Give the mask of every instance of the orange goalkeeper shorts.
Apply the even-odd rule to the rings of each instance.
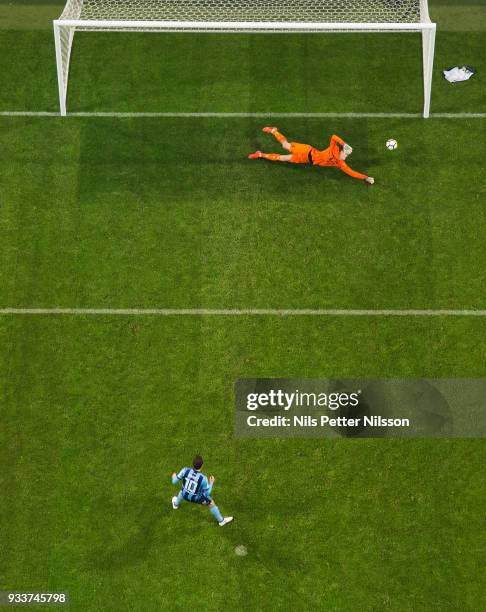
[[[312,147],[310,145],[294,142],[290,143],[290,151],[292,155],[290,162],[294,163],[307,164],[311,163],[309,158],[309,154],[312,150]]]

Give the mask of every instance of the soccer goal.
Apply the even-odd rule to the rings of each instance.
[[[423,117],[429,117],[436,27],[429,17],[427,0],[68,0],[60,18],[54,21],[54,29],[60,108],[61,115],[66,115],[66,107],[70,57],[75,31],[215,32],[278,33],[387,32],[422,32],[422,42],[424,95]]]

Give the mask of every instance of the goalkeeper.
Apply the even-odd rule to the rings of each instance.
[[[272,134],[290,154],[284,155],[273,153],[264,153],[257,151],[248,156],[249,159],[256,159],[263,158],[268,160],[320,166],[325,166],[338,167],[350,176],[364,181],[370,184],[374,184],[374,178],[368,176],[352,170],[345,162],[346,158],[352,153],[352,147],[346,143],[337,135],[332,135],[328,149],[321,151],[307,144],[303,144],[295,142],[289,143],[276,127],[264,127],[263,132]]]

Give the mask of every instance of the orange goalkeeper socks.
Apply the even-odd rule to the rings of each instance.
[[[279,154],[269,153],[263,153],[262,156],[264,158],[273,161],[279,161],[280,157],[280,155]]]
[[[286,141],[286,138],[277,130],[276,129],[273,133],[274,137],[281,143]]]

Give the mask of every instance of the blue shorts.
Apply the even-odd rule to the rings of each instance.
[[[208,505],[212,502],[212,498],[208,496],[203,494],[199,495],[195,495],[189,494],[183,491],[182,494],[183,498],[187,501],[198,504],[204,505]]]

